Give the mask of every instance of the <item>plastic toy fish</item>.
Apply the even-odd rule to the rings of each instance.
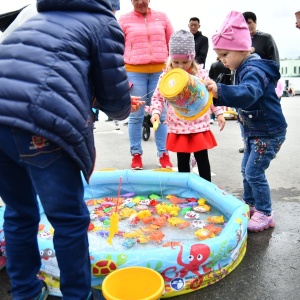
[[[148,196],[149,198],[149,199],[153,200],[157,200],[162,198],[158,195],[156,194],[152,194]]]
[[[184,243],[180,242],[167,242],[165,243],[161,246],[166,247],[172,247],[172,248],[176,246],[180,246]]]
[[[213,224],[208,224],[204,226],[204,228],[214,233],[215,234],[217,234],[221,232],[222,230],[222,228],[220,227],[218,227]]]
[[[88,227],[88,231],[89,231],[93,230],[95,226],[94,225],[93,223],[90,223]]]
[[[178,205],[170,204],[172,205],[167,205],[166,208],[167,212],[173,216],[177,216],[180,210],[180,207]]]
[[[160,243],[164,237],[165,235],[159,230],[155,230],[157,231],[153,232],[149,235],[149,239],[152,241],[155,241],[156,243]]]
[[[129,217],[129,221],[130,225],[137,225],[139,223],[140,219],[138,218],[136,213],[134,214],[133,214]]]
[[[157,205],[156,205],[155,209],[156,207],[157,214],[161,215],[167,213],[167,204],[164,202],[161,203]]]
[[[135,195],[135,193],[133,192],[129,192],[121,195],[120,196],[125,198],[134,197]]]
[[[194,233],[197,238],[201,240],[205,240],[206,239],[215,237],[215,234],[212,232],[204,228],[202,228],[198,230]]]
[[[135,246],[136,244],[136,240],[132,238],[128,239],[127,239],[122,243],[122,247],[123,246],[127,249],[129,249]]]
[[[150,199],[145,199],[143,200],[142,200],[138,203],[141,205],[149,205],[150,203]]]
[[[224,223],[224,216],[222,215],[220,216],[212,216],[207,218],[206,221],[206,222],[211,223]]]
[[[128,218],[132,215],[136,213],[136,211],[135,210],[128,207],[126,207],[120,211],[120,216],[123,218]]]
[[[86,203],[87,206],[92,206],[97,205],[97,201],[94,199],[89,199],[91,200],[87,200]]]
[[[149,242],[149,239],[148,239],[144,237],[139,237],[138,239],[137,237],[137,241],[136,239],[137,243],[143,243],[141,244]]]
[[[132,203],[133,198],[127,198],[123,200],[124,205],[125,204]]]
[[[185,198],[186,202],[197,202],[197,199],[195,198]]]
[[[202,204],[204,205],[200,205],[193,207],[193,211],[194,210],[198,212],[206,212],[210,211],[210,206],[206,204]]]
[[[133,202],[129,202],[125,204],[125,206],[131,208],[135,206],[137,204]]]
[[[38,229],[39,232],[43,230],[45,227],[45,225],[43,224],[39,224]]]
[[[137,217],[140,219],[141,219],[151,216],[151,212],[150,211],[146,209],[147,210],[142,210],[137,213]]]
[[[160,226],[165,226],[167,222],[167,218],[164,216],[163,215],[159,216],[160,217],[154,219],[153,222],[153,224]]]
[[[141,227],[141,230],[146,233],[150,233],[156,231],[156,229],[152,227],[148,226],[143,226],[145,227]]]
[[[154,199],[152,199],[151,201],[150,199],[149,206],[150,206],[154,207],[159,204],[159,201],[158,201]]]
[[[192,227],[197,228],[203,228],[207,225],[206,224],[204,221],[200,220],[195,220],[191,221],[191,223]]]
[[[144,211],[148,209],[148,206],[146,205],[142,205],[140,204],[136,206],[136,209],[139,211]]]
[[[90,218],[93,222],[93,220],[97,220],[98,219],[98,215],[96,214],[90,214]]]
[[[170,200],[169,201],[173,204],[185,203],[185,199],[176,197],[177,196],[171,195],[167,195],[166,198]]]
[[[136,230],[132,232],[129,232],[123,233],[123,237],[128,238],[137,238],[144,237],[144,235],[142,231],[140,230]]]
[[[202,205],[206,204],[206,200],[204,198],[200,198],[197,202],[198,202],[198,205]]]
[[[190,222],[186,221],[182,223],[177,226],[179,229],[183,229],[188,227],[192,224]]]
[[[112,245],[112,239],[117,232],[118,232],[118,228],[119,216],[117,210],[116,211],[112,213],[111,218],[109,233],[109,236],[107,240],[110,245]],[[122,181],[122,177],[120,177],[119,185],[118,190],[118,199],[119,201],[120,196],[120,192]],[[118,206],[118,202],[117,203],[117,208]]]
[[[141,219],[141,221],[145,224],[149,224],[153,222],[154,218],[154,217],[150,215],[151,216],[147,216]]]
[[[200,218],[200,214],[193,211],[188,211],[185,215],[184,217],[187,219],[198,219]]]
[[[184,220],[176,217],[172,217],[168,219],[168,223],[172,226],[178,226],[178,225],[183,223],[186,221]]]

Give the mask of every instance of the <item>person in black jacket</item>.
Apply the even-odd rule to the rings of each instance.
[[[258,54],[262,59],[273,60],[280,64],[280,61],[278,49],[276,44],[271,34],[263,32],[257,30],[257,19],[256,15],[252,12],[247,11],[243,13],[244,18],[248,25],[248,26],[252,40],[252,47],[253,47],[251,52],[254,53]]]
[[[192,17],[189,21],[188,27],[189,27],[190,32],[194,35],[195,47],[196,55],[195,59],[198,64],[203,64],[203,68],[205,68],[205,63],[209,47],[208,39],[206,36],[202,35],[202,31],[199,31],[200,25],[201,27],[199,18],[195,17]]]
[[[54,248],[44,250],[59,264],[60,290],[64,300],[86,300],[91,298],[91,268],[88,237],[87,233],[90,222],[90,214],[84,200],[83,176],[88,182],[93,170],[96,156],[93,132],[92,109],[92,100],[96,98],[96,106],[113,119],[120,120],[127,118],[131,110],[130,90],[123,59],[124,49],[124,35],[113,13],[110,3],[106,0],[83,1],[79,0],[37,0],[36,6],[38,12],[15,29],[0,43],[0,196],[5,204],[4,222],[3,226],[6,246],[7,263],[6,268],[10,279],[12,298],[43,300],[47,298],[48,286],[36,276],[41,267],[41,258],[37,237],[40,219],[40,212],[42,208],[54,230],[53,241]]]
[[[223,63],[220,60],[218,56],[217,59],[213,64],[212,62],[212,64],[209,71],[209,77],[218,83],[221,83],[229,85],[231,84],[231,70],[225,67]],[[212,112],[211,115],[210,125],[214,123],[215,116]]]

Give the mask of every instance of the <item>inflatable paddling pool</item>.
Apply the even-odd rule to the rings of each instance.
[[[194,174],[157,171],[125,171],[110,171],[94,172],[89,185],[85,185],[85,199],[91,214],[91,222],[88,235],[89,239],[92,270],[92,287],[101,289],[101,285],[105,276],[117,269],[133,266],[138,266],[150,268],[160,273],[164,280],[165,292],[161,298],[166,298],[176,296],[194,291],[212,284],[220,280],[230,273],[242,260],[246,252],[248,213],[248,206],[232,195]],[[54,231],[40,206],[41,217],[38,241],[40,249],[42,265],[41,270],[38,275],[48,283],[51,295],[61,296],[59,288],[59,273],[52,240]],[[109,244],[108,242],[110,222],[110,217],[114,211],[119,217],[118,228]],[[4,206],[0,210],[0,238],[3,238],[2,226],[3,222]]]

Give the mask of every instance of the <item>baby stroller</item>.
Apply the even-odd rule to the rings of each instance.
[[[149,114],[145,112],[143,123],[142,130],[142,137],[144,141],[145,141],[149,140],[151,132],[150,128],[154,126],[153,125],[150,120],[151,118],[150,114]]]

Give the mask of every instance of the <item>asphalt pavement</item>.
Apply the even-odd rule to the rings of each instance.
[[[200,299],[209,300],[242,300],[246,299],[259,300],[300,300],[300,286],[299,282],[300,274],[300,228],[299,224],[300,218],[300,161],[299,157],[300,149],[299,126],[300,96],[282,98],[282,107],[289,126],[286,141],[266,172],[271,189],[274,213],[276,225],[274,229],[269,229],[259,233],[249,233],[248,238],[248,243],[245,257],[235,270],[217,283],[194,292],[171,298],[175,300],[196,300]],[[242,145],[239,126],[235,120],[228,120],[224,130],[220,132],[216,123],[210,126],[218,142],[217,147],[209,151],[212,174],[212,182],[226,191],[241,199],[242,192],[242,177],[240,171],[240,165],[242,157],[238,150]],[[96,122],[95,137],[97,153],[96,170],[112,168],[119,169],[130,169],[131,158],[129,150],[129,145],[127,127],[120,122],[120,130],[115,130],[114,122],[104,122],[107,118],[105,114],[100,113],[100,121]],[[148,141],[143,141],[143,155],[144,169],[153,169],[158,168],[158,162],[153,131]],[[9,288],[9,280],[4,269],[0,274],[0,300],[12,299],[7,292]],[[176,172],[176,157],[174,153],[170,154]],[[53,300],[58,298],[50,296],[48,300]]]

